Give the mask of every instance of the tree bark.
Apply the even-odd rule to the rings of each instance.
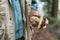
[[[58,0],[53,0],[52,9],[52,11],[51,16],[56,18],[58,13]]]

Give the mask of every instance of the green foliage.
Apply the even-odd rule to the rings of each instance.
[[[59,20],[56,18],[51,17],[47,17],[49,21],[50,24],[53,24],[51,25],[53,29],[60,29],[60,18]]]
[[[54,25],[55,30],[56,29],[60,29],[60,21],[58,20],[57,20]]]
[[[55,23],[56,19],[52,17],[47,17],[47,19],[48,19],[50,24],[51,24]]]
[[[39,0],[43,2],[49,1],[47,0]]]
[[[58,40],[60,40],[60,35],[58,35]]]

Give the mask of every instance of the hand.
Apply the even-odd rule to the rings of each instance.
[[[36,11],[32,10],[31,13],[31,19],[30,17],[31,24],[33,27],[37,27],[39,23],[40,20],[39,20],[42,15],[40,14]],[[43,17],[43,20],[41,24],[41,28],[46,28],[47,23],[48,25],[48,19],[47,21],[46,17]]]

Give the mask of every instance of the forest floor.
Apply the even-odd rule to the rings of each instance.
[[[39,33],[35,34],[33,35],[35,35],[32,40],[58,40],[57,32],[58,34],[60,31],[60,29],[57,29],[55,30],[51,28],[53,26],[51,25],[47,25],[49,26],[45,29],[41,29]]]

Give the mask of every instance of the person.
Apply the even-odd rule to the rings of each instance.
[[[38,9],[38,5],[37,5],[36,1],[32,1],[31,7],[30,16],[31,17],[30,20],[31,24],[33,27],[37,27],[39,23],[39,20],[42,15],[42,13],[39,13],[37,9]],[[46,17],[44,15],[43,20],[41,26],[41,28],[46,28],[46,25],[49,23]],[[35,20],[38,20],[36,21],[34,21],[34,18],[36,17],[36,19]],[[43,11],[43,10],[42,9],[42,11]]]
[[[30,20],[32,32],[32,40],[38,40],[39,39],[38,35],[40,35],[40,29],[45,29],[47,25],[49,22],[47,18],[46,18],[44,14],[41,14],[44,12],[40,13],[42,12],[38,12],[38,6],[36,2],[37,1],[32,1],[30,14]],[[37,28],[39,24],[40,23],[38,22],[42,20],[39,20],[42,15],[44,15],[43,18],[41,25],[40,24],[41,28],[38,30]],[[41,11],[43,11],[42,9]]]

